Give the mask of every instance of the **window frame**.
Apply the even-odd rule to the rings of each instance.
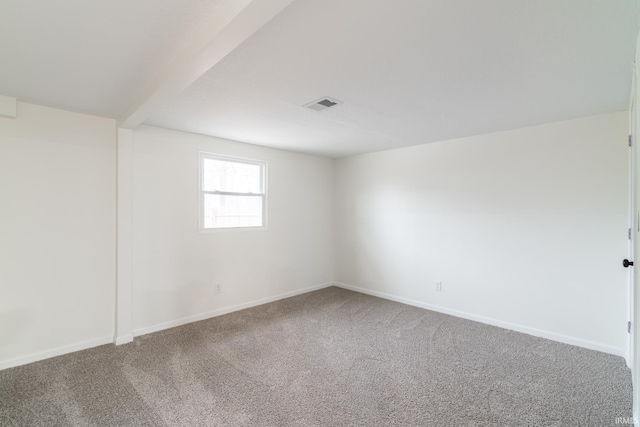
[[[246,231],[253,230],[267,230],[268,219],[267,210],[268,188],[267,175],[267,169],[268,165],[266,160],[252,159],[209,152],[203,151],[198,151],[198,190],[199,194],[198,213],[198,224],[199,232],[204,233],[227,231],[235,231],[242,230]],[[204,199],[206,194],[234,196],[262,197],[262,225],[258,226],[222,227],[217,227],[205,228]],[[204,190],[204,163],[206,159],[210,159],[230,162],[247,164],[260,166],[261,193],[251,193],[215,191],[208,191]]]

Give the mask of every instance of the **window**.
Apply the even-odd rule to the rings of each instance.
[[[266,162],[257,160],[245,159],[200,152],[200,184],[200,230],[258,227],[266,227]]]

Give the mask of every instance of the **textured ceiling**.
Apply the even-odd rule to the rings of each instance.
[[[385,0],[297,0],[192,85],[176,101],[166,104],[146,123],[264,145],[337,157],[496,131],[626,109],[629,94],[637,28],[638,2],[625,0],[549,0],[527,1],[499,0],[406,0],[390,2]],[[326,95],[345,102],[341,105],[319,112],[301,108],[305,104]]]
[[[335,157],[418,144],[627,109],[638,24],[638,0],[397,0],[296,0],[255,32],[236,19],[237,29],[252,34],[177,97],[155,106],[145,123],[280,148]],[[258,5],[244,15],[257,22],[256,11],[277,8],[277,0],[149,0],[1,0],[0,5],[0,93],[47,106],[110,117],[122,117],[124,111],[169,64],[181,65],[180,55],[200,33],[206,33],[226,5],[239,9],[240,2]],[[325,95],[344,103],[320,112],[301,107]]]

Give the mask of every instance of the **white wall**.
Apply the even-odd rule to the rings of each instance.
[[[112,338],[114,323],[115,256],[115,122],[110,119],[72,113],[19,102],[17,119],[0,118],[0,369],[82,348],[109,342]]]
[[[271,298],[299,292],[334,280],[427,306],[619,354],[625,345],[625,271],[619,264],[626,254],[626,112],[360,156],[337,161],[142,125],[134,134],[133,259],[133,328],[137,335]],[[115,304],[115,121],[20,103],[17,120],[0,118],[0,349],[0,369],[113,340]],[[269,161],[269,230],[198,233],[197,154],[201,150]],[[434,280],[443,280],[443,292],[433,291]],[[224,291],[215,295],[213,284],[221,281]]]
[[[335,256],[337,281],[371,292],[381,293],[471,318],[622,355],[626,337],[626,270],[620,266],[627,253],[627,112],[623,112],[341,159],[336,162],[335,191]],[[443,282],[441,293],[433,289],[437,279]]]
[[[207,316],[219,310],[316,286],[333,281],[332,201],[333,181],[333,160],[239,143],[221,139],[146,126],[142,126],[134,132],[133,263],[133,322],[136,335]],[[198,151],[205,151],[268,161],[268,230],[221,231],[202,233],[198,231]],[[214,283],[222,283],[222,293],[214,294]]]

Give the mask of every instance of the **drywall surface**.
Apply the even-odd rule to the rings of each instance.
[[[333,226],[332,221],[333,161],[329,159],[239,143],[216,138],[147,126],[142,126],[134,131],[133,250],[133,316],[134,334],[138,335],[215,314],[225,309],[299,291],[333,281]],[[268,161],[268,226],[266,230],[222,230],[210,232],[198,232],[198,155],[200,151]],[[216,283],[221,283],[221,293],[215,293]]]
[[[107,342],[112,339],[114,320],[116,196],[115,159],[115,124],[113,120],[74,113],[18,102],[17,119],[0,118],[0,369]]]
[[[337,281],[355,288],[519,330],[617,354],[624,354],[626,335],[626,270],[620,266],[627,253],[627,112],[622,112],[340,159],[335,162],[335,256]],[[442,291],[435,291],[435,281],[442,281]]]

